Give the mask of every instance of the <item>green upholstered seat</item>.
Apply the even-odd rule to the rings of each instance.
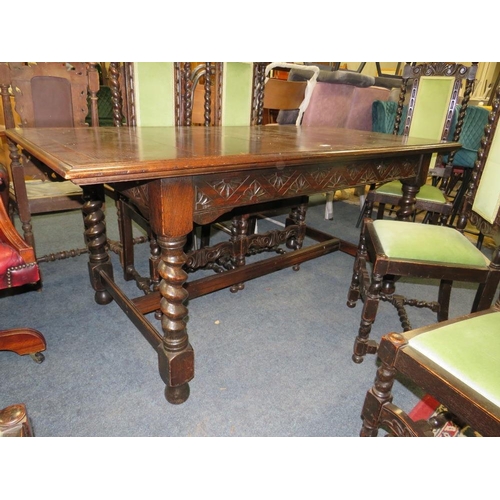
[[[422,200],[440,203],[446,204],[447,200],[442,191],[438,188],[428,184],[424,184],[420,189],[416,197],[417,200]],[[390,195],[397,196],[402,196],[402,185],[400,181],[397,180],[386,183],[382,185],[376,189],[377,193]]]
[[[454,228],[450,227],[422,224],[417,224],[410,222],[378,219],[372,222],[385,254],[389,257],[395,259],[405,259],[413,261],[452,263],[458,265],[488,267],[490,262],[488,258],[461,233]]]
[[[496,405],[500,407],[500,311],[490,313],[473,317],[428,331],[409,339],[410,346],[440,366]]]

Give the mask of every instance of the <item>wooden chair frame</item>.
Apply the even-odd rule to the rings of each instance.
[[[418,93],[421,77],[454,77],[454,83],[440,140],[447,140],[450,132],[454,110],[459,98],[459,94],[464,80],[466,81],[460,110],[455,128],[453,140],[459,141],[468,103],[473,90],[477,69],[477,63],[473,63],[470,67],[455,63],[427,63],[416,65],[407,63],[404,69],[393,132],[394,136],[398,134],[403,125],[403,136],[409,134],[415,112]],[[366,198],[364,206],[358,222],[359,226],[362,217],[372,217],[374,205],[378,204],[377,218],[383,218],[386,204],[395,207],[400,206],[401,196],[379,192],[376,186],[371,186]],[[419,197],[417,193],[415,208],[416,212],[423,211],[428,214],[426,221],[444,224],[452,213],[453,204],[446,202],[437,202]],[[429,174],[447,178],[451,173],[455,151],[448,155],[446,166],[442,168],[431,168]],[[405,121],[401,124],[404,104],[409,94],[408,109]]]
[[[377,353],[378,346],[377,342],[369,339],[372,325],[375,320],[380,299],[389,302],[396,306],[404,331],[410,331],[411,327],[405,308],[406,305],[426,307],[436,312],[438,321],[448,320],[450,298],[453,281],[477,283],[478,287],[471,312],[479,311],[490,307],[500,280],[500,207],[495,207],[496,213],[493,221],[483,216],[474,207],[476,195],[481,189],[481,180],[498,124],[500,103],[500,86],[496,91],[497,96],[488,122],[475,165],[470,186],[465,198],[456,230],[463,233],[468,222],[474,225],[484,234],[492,237],[495,243],[492,257],[488,266],[454,264],[453,260],[446,262],[419,261],[417,256],[412,259],[390,258],[386,253],[381,243],[373,220],[368,218],[364,220],[353,271],[353,275],[348,295],[348,307],[354,307],[358,299],[362,298],[363,306],[360,325],[354,346],[353,361],[361,363],[366,353]],[[437,302],[420,301],[395,294],[395,281],[402,276],[440,280]],[[414,224],[397,221],[386,221],[393,224],[399,224],[398,228],[404,238],[404,224]],[[372,269],[370,274],[366,265],[371,262]],[[443,231],[455,230],[444,226]]]
[[[475,317],[500,311],[500,298],[493,307],[484,311],[403,333],[391,333],[382,337],[378,353],[381,363],[373,386],[367,393],[362,411],[363,426],[360,433],[361,437],[376,437],[380,428],[390,431],[390,435],[402,437],[433,437],[433,425],[428,421],[414,421],[399,407],[393,404],[392,388],[396,376],[401,375],[424,390],[443,405],[460,421],[470,425],[473,430],[484,436],[500,436],[500,408],[442,367],[437,363],[432,361],[408,344],[410,339],[424,333],[438,329],[445,325],[451,325]]]
[[[275,62],[267,65],[265,69],[265,74],[263,102],[263,109],[269,113],[270,110],[283,111],[298,110],[298,112],[295,124],[300,127],[302,121],[303,115],[308,105],[319,75],[320,69],[316,66],[306,66],[289,63]],[[284,80],[270,77],[272,71],[280,68],[308,70],[311,74],[310,79],[303,81]],[[272,123],[269,118],[265,123]]]
[[[0,87],[6,128],[16,127],[11,95],[15,104],[15,110],[20,118],[19,126],[23,128],[32,127],[65,126],[84,127],[88,126],[86,119],[90,113],[92,126],[98,126],[97,95],[99,88],[99,78],[95,63],[0,63]],[[32,214],[81,209],[83,202],[82,190],[70,182],[57,177],[40,162],[33,159],[23,151],[20,162],[11,167],[11,181],[9,213],[18,212],[23,229],[24,238],[29,245],[35,248],[35,241],[32,225]],[[31,197],[27,178],[40,180],[36,189],[49,192],[40,197]],[[86,250],[61,251],[53,260],[78,255]],[[8,141],[11,160],[19,157],[19,152],[12,141]],[[50,85],[57,85],[57,91],[52,91]],[[65,188],[53,190],[54,186]],[[40,259],[47,260],[44,256]]]

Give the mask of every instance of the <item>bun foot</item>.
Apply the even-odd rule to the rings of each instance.
[[[353,354],[352,357],[352,359],[355,363],[360,364],[363,362],[364,358],[363,356],[358,356],[360,355]]]
[[[106,305],[112,302],[113,300],[112,296],[110,295],[108,291],[104,290],[100,290],[102,291],[96,291],[95,294],[95,302],[101,305]]]
[[[168,402],[172,404],[181,404],[185,402],[188,398],[190,394],[190,388],[188,382],[179,386],[173,387],[166,386],[165,391],[165,397]]]

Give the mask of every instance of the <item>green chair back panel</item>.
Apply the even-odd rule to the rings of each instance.
[[[500,208],[500,132],[495,134],[490,149],[473,204],[473,210],[490,223],[494,222]]]
[[[435,140],[441,140],[455,81],[454,77],[428,77],[422,76],[420,80],[411,124],[408,136],[415,137],[427,138]],[[438,154],[433,154],[429,168],[433,168],[436,162]]]
[[[134,64],[135,108],[137,126],[175,126],[175,104],[174,81],[174,64],[171,62],[139,62]]]
[[[445,369],[498,406],[500,406],[500,342],[500,312],[492,312],[447,325],[416,336],[409,340],[409,345]]]
[[[421,77],[418,90],[410,129],[409,136],[440,140],[442,136],[455,80],[453,77]]]
[[[244,126],[251,124],[252,97],[253,81],[253,63],[239,62],[224,62],[222,93],[222,125],[229,126]]]

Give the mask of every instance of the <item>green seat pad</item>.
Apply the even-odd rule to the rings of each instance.
[[[384,253],[391,258],[434,263],[442,262],[448,264],[488,267],[490,260],[461,233],[452,227],[424,224],[392,220],[384,220],[380,219],[372,222],[381,243]]]
[[[500,311],[490,313],[470,318],[440,327],[414,337],[409,340],[409,345],[459,379],[500,408]]]
[[[416,200],[426,201],[430,201],[438,203],[446,203],[447,200],[441,190],[437,187],[428,184],[424,184],[420,189],[418,194],[416,196]],[[403,193],[402,192],[402,184],[399,180],[394,181],[383,184],[375,190],[378,193],[396,196],[401,197]]]

